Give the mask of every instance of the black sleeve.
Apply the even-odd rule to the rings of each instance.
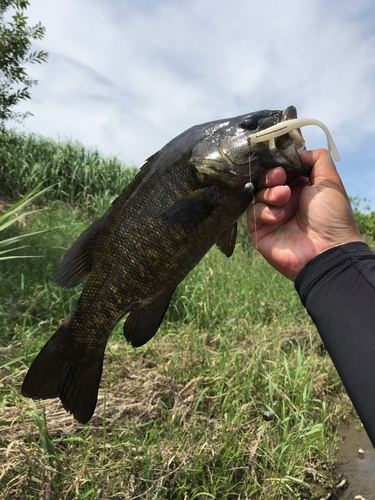
[[[375,255],[363,242],[355,242],[332,248],[317,256],[304,267],[297,276],[295,286],[302,302],[313,320],[360,418],[374,447],[375,447]]]

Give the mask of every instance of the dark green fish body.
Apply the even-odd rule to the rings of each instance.
[[[279,147],[261,144],[251,145],[247,137],[257,129],[261,130],[286,119],[295,117],[295,108],[291,107],[284,111],[264,111],[193,127],[173,140],[147,161],[133,181],[114,202],[106,214],[96,221],[79,237],[66,254],[56,273],[55,282],[65,288],[74,287],[88,275],[87,283],[71,315],[43,348],[26,375],[22,390],[23,395],[34,398],[60,397],[64,407],[83,423],[90,419],[95,408],[101,375],[104,352],[110,333],[121,318],[129,313],[124,325],[124,337],[134,346],[144,345],[156,332],[164,316],[175,288],[197,264],[215,243],[229,258],[235,247],[237,220],[253,200],[253,190],[249,181],[249,158],[251,154],[251,181],[255,183],[264,170],[280,165],[305,175],[308,171],[297,154],[297,148],[302,145],[287,137],[279,141]]]

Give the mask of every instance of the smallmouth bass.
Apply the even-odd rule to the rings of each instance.
[[[255,190],[254,186],[264,170],[280,166],[291,172],[308,176],[311,170],[303,164],[297,151],[305,144],[299,130],[284,134],[266,142],[251,143],[249,136],[285,121],[297,119],[296,109],[292,105],[284,111],[259,111],[233,118],[215,121],[192,127],[175,138],[147,161],[134,179],[117,198],[107,212],[84,231],[67,252],[56,272],[55,283],[63,288],[73,288],[88,276],[84,289],[71,314],[41,350],[27,373],[22,388],[22,395],[36,399],[60,398],[65,409],[73,414],[80,423],[87,423],[95,409],[102,370],[105,347],[115,325],[128,313],[124,326],[124,337],[135,347],[143,345],[155,335],[162,321],[175,288],[215,244],[228,257],[232,255],[235,245],[238,219],[252,202]]]

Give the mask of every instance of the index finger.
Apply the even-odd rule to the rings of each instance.
[[[287,177],[285,170],[281,167],[275,167],[275,168],[265,171],[257,182],[257,186],[259,190],[269,187],[280,185],[284,185],[286,181]]]

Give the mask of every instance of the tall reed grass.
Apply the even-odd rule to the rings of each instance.
[[[59,142],[33,134],[20,134],[11,130],[0,133],[0,189],[2,193],[15,199],[24,195],[42,183],[44,187],[54,186],[45,194],[45,198],[63,201],[72,205],[85,202],[99,193],[106,193],[107,198],[119,194],[132,179],[138,171],[137,167],[126,167],[115,157],[103,157],[97,149],[87,149],[77,141],[69,141]]]

